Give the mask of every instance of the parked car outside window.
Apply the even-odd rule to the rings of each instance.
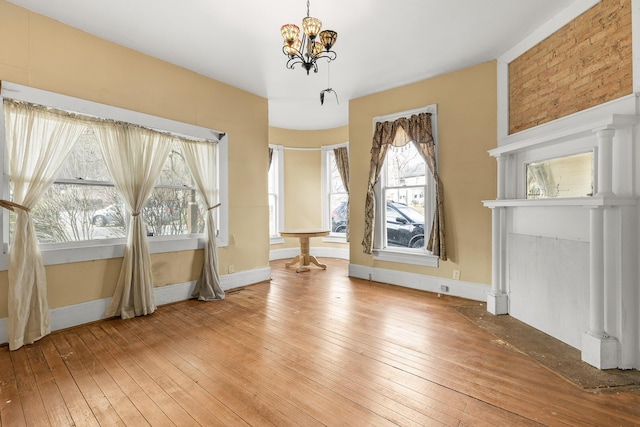
[[[386,207],[387,246],[415,248],[424,248],[424,216],[419,212],[409,206],[402,203],[388,201]],[[345,232],[347,220],[346,216],[347,212],[347,202],[342,202],[332,213],[332,232]]]
[[[123,217],[123,213],[119,205],[114,204],[106,207],[102,209],[96,210],[94,214],[92,219],[92,223],[96,226],[100,227],[104,227],[110,225],[124,225]]]
[[[386,209],[387,245],[390,246],[416,248],[424,248],[424,216],[414,209],[404,204],[395,202],[387,202]]]

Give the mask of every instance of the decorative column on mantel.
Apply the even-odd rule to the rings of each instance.
[[[613,166],[613,138],[615,134],[615,129],[605,128],[604,129],[596,130],[595,133],[597,137],[597,147],[598,151],[597,156],[597,189],[596,196],[607,197],[614,196],[612,188]]]
[[[504,314],[508,314],[508,297],[505,291],[506,285],[504,278],[506,250],[505,207],[491,207],[492,211],[492,278],[491,289],[487,294],[487,311],[495,315]],[[496,155],[498,177],[497,200],[504,200],[505,196],[506,180],[505,175],[506,155]]]
[[[616,338],[609,335],[605,329],[607,281],[614,280],[615,274],[610,273],[611,266],[606,263],[605,243],[610,243],[615,234],[615,227],[611,219],[611,212],[614,208],[605,203],[601,206],[590,207],[590,271],[589,294],[589,330],[583,334],[581,354],[582,360],[600,369],[609,369],[618,367],[618,342]],[[598,158],[597,171],[597,197],[610,198],[616,197],[612,188],[613,166],[613,140],[615,133],[615,129],[604,128],[595,131],[597,139]]]

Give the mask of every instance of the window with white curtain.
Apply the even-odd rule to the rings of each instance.
[[[121,238],[126,236],[126,222],[124,205],[114,186],[108,173],[96,138],[91,128],[87,127],[64,163],[60,172],[52,187],[48,190],[32,211],[37,238],[40,244],[74,242],[89,240]],[[203,220],[204,208],[198,197],[182,152],[181,144],[176,140],[173,144],[158,182],[141,214],[147,227],[148,237],[185,235],[203,232],[204,224]]]
[[[341,147],[348,147],[348,143],[332,145],[322,147],[322,174],[323,220],[324,228],[330,230],[330,236],[323,240],[329,240],[346,241],[348,222],[348,209],[349,195],[343,184],[340,174],[337,167],[334,149]]]
[[[283,146],[270,144],[269,147],[272,151],[272,155],[268,173],[268,189],[269,211],[269,232],[271,244],[283,243],[285,239],[278,234],[283,230],[284,224],[284,165]]]
[[[47,264],[95,259],[111,256],[118,253],[126,235],[126,211],[109,175],[97,140],[91,128],[87,127],[65,161],[54,183],[32,211],[37,237]],[[146,225],[151,252],[193,249],[201,247],[205,208],[201,201],[182,152],[181,143],[175,139],[151,196],[141,214]],[[213,139],[220,136],[220,142],[215,144],[219,158],[220,209],[215,209],[218,241],[218,246],[226,246],[228,233],[227,182],[227,136],[208,129],[52,93],[9,83],[3,81],[2,96],[72,112],[127,122],[196,139]],[[2,239],[5,244],[3,254],[0,258],[0,266],[5,265],[15,214],[3,209]],[[2,190],[4,199],[10,199],[11,185],[5,170]],[[4,137],[0,140],[4,146]]]

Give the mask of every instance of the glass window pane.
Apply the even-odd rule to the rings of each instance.
[[[331,230],[333,233],[346,233],[348,225],[348,196],[345,192],[341,194],[330,194]]]
[[[279,233],[280,215],[283,215],[278,206],[280,194],[280,189],[281,185],[279,177],[280,169],[281,165],[279,159],[280,159],[281,151],[276,148],[274,148],[271,162],[268,173],[268,185],[269,219],[269,234],[270,238],[275,238],[280,237]]]
[[[425,245],[424,238],[424,216],[414,208],[387,198],[386,207],[386,226],[387,247],[397,247],[423,249]]]
[[[276,175],[277,171],[277,157],[275,152],[271,164],[269,168],[268,177],[268,193],[272,194],[277,192],[277,179]]]
[[[122,210],[117,207],[122,205],[113,187],[78,185],[54,184],[32,210],[32,214],[37,238],[40,243],[57,243],[101,239],[120,238],[126,236]],[[11,231],[10,236],[12,241],[15,218],[15,214],[11,214]]]
[[[385,160],[386,172],[386,186],[395,187],[410,185],[425,185],[426,165],[422,157],[418,152],[413,143],[408,143],[404,146],[391,148],[388,152]]]
[[[415,211],[423,217],[425,211],[424,198],[424,186],[419,187],[406,187],[389,189],[385,190],[386,202],[394,202],[398,204],[405,205],[412,208],[412,212]]]
[[[425,161],[411,142],[402,147],[394,147],[389,150],[385,159],[385,168],[384,199],[386,203],[386,222],[384,226],[386,231],[386,243],[388,247],[424,249],[424,228],[426,177],[427,170]]]
[[[269,229],[270,237],[278,237],[277,222],[277,211],[276,194],[268,194],[269,206]]]
[[[328,191],[329,209],[331,224],[331,232],[346,235],[348,224],[348,195],[342,181],[337,165],[335,155],[333,150],[326,150],[328,173]]]
[[[193,186],[193,182],[191,174],[182,151],[182,145],[180,141],[174,139],[169,154],[162,171],[157,181],[156,185],[161,186]]]
[[[157,187],[153,191],[142,212],[143,221],[146,223],[148,235],[153,236],[181,235],[195,233],[201,233],[204,229],[204,216],[205,212],[204,205],[199,202],[199,198],[195,189],[182,189]]]
[[[78,179],[96,181],[112,182],[106,167],[99,144],[91,128],[86,128],[76,143],[68,158],[64,162],[58,175],[58,179]]]

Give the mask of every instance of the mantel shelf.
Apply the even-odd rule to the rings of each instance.
[[[514,134],[502,136],[498,147],[489,151],[490,155],[494,157],[509,155],[555,145],[589,136],[600,130],[607,129],[623,129],[632,127],[640,123],[640,116],[636,112],[636,104],[640,94],[634,93],[618,99],[555,120]]]
[[[568,207],[573,206],[589,208],[603,206],[632,206],[637,205],[637,197],[596,196],[595,197],[569,198],[526,199],[505,199],[487,200],[483,201],[484,207],[492,208],[507,207]]]

